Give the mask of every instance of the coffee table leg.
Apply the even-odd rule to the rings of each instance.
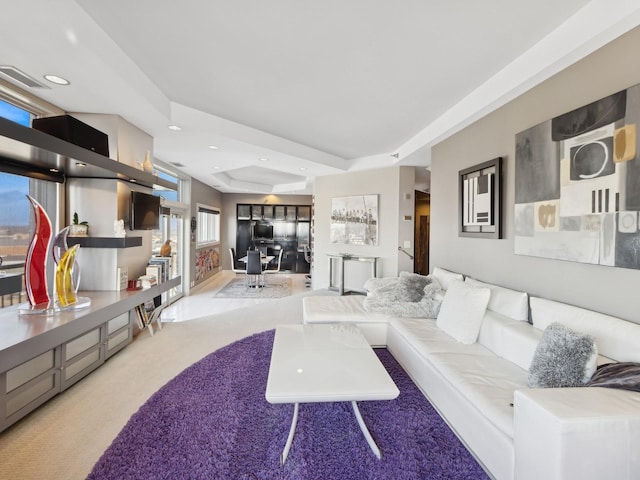
[[[353,410],[361,430],[371,449],[378,459],[381,459],[381,453],[378,447],[372,437],[368,429],[365,424],[358,407],[356,401],[352,401]]]
[[[284,465],[290,449],[293,439],[297,422],[298,412],[299,408],[299,404],[295,402],[294,407],[294,411],[291,425],[288,437],[283,451],[281,455],[281,464]]]

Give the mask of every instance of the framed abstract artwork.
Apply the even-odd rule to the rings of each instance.
[[[516,254],[635,269],[640,269],[640,235],[639,222],[640,200],[640,176],[639,141],[635,126],[640,120],[640,85],[639,84],[543,122],[517,134],[515,138],[515,200],[514,223],[515,229],[514,248]]]
[[[475,166],[459,171],[459,236],[466,237],[502,239],[501,224],[502,178],[502,156]]]

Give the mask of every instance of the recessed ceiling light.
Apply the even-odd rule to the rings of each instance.
[[[263,157],[259,159],[260,161],[265,162],[269,161],[269,159],[264,157]]]
[[[50,168],[49,171],[53,173],[58,173],[59,171],[59,169],[55,168]]]
[[[45,76],[44,74],[44,78],[50,82],[59,85],[65,85],[65,86],[70,84],[69,80],[59,76],[50,74],[46,74]]]
[[[209,145],[208,148],[211,149],[215,150],[219,149],[219,147],[215,145]]]
[[[216,166],[212,167],[216,170],[218,170],[222,168],[219,166]]]
[[[86,163],[80,162],[76,162],[75,165],[79,167],[86,167],[87,165]]]
[[[168,128],[173,131],[181,131],[182,129],[182,128],[176,125],[169,125]]]
[[[304,171],[308,170],[307,169],[306,167],[300,167],[299,170]]]

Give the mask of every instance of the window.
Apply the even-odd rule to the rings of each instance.
[[[155,166],[159,178],[172,182],[176,183],[178,186],[178,191],[167,190],[153,189],[153,195],[159,196],[167,200],[174,202],[180,202],[180,198],[181,182],[179,178],[171,172],[160,168],[161,167]]]
[[[198,204],[197,209],[197,247],[221,242],[220,241],[220,211],[213,207],[205,206]]]
[[[0,117],[2,117],[10,120],[24,126],[30,126],[31,120],[31,116],[30,112],[9,103],[5,101],[0,99]]]
[[[44,207],[51,220],[54,231],[59,229],[58,221],[59,215],[59,200],[61,193],[61,189],[57,183],[45,181],[5,172],[0,167],[0,199],[3,207],[0,211],[0,275],[6,283],[13,286],[1,289],[3,293],[0,297],[0,308],[27,301],[23,289],[24,281],[12,282],[11,279],[23,275],[26,256],[33,229],[33,217],[32,210],[26,195],[32,196]],[[6,89],[0,88],[0,116],[29,128],[32,120],[40,110],[22,108],[23,103],[12,104]],[[48,271],[47,275],[51,284],[53,272],[53,262],[48,262]],[[14,291],[13,284],[19,285],[20,290]]]

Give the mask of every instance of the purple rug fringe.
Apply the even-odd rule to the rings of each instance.
[[[382,459],[378,460],[371,451],[359,428],[349,403],[301,404],[294,440],[286,464],[281,467],[279,459],[287,437],[294,405],[269,405],[264,396],[274,334],[273,330],[248,337],[213,353],[186,369],[155,393],[132,417],[94,467],[88,480],[163,479],[315,479],[430,479],[487,479],[487,475],[448,427],[390,354],[384,349],[375,350],[401,392],[398,398],[392,401],[359,402],[359,408],[368,427],[382,452]]]

